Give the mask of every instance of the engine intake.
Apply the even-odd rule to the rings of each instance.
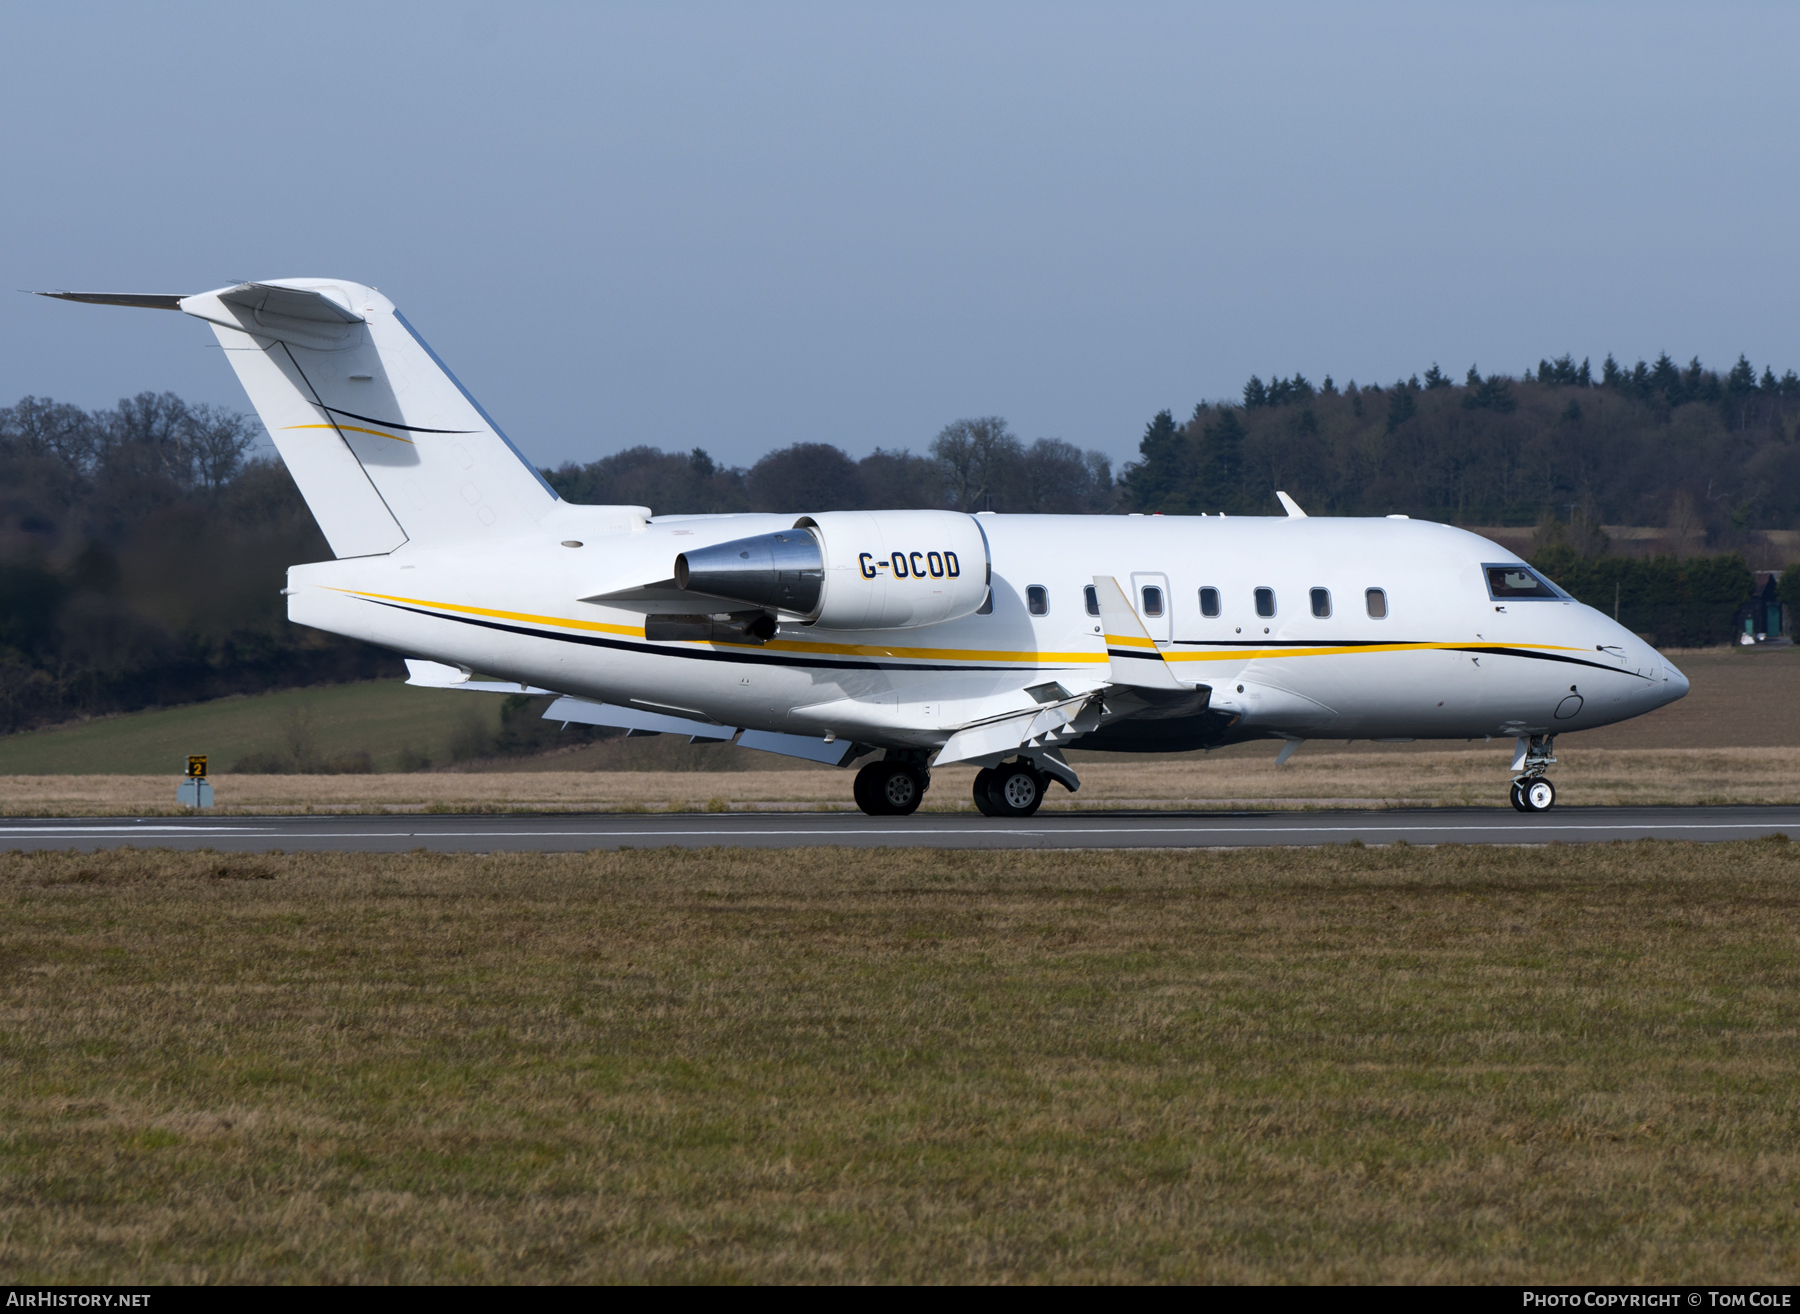
[[[988,594],[990,567],[986,538],[974,516],[933,510],[882,512],[836,512],[801,518],[794,528],[692,550],[675,558],[674,582],[684,590],[768,609],[790,619],[832,630],[915,628],[956,619],[978,611]]]

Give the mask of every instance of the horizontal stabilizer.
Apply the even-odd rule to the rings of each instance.
[[[1104,639],[1110,665],[1111,681],[1118,685],[1158,690],[1187,692],[1191,688],[1177,680],[1117,581],[1112,576],[1094,576],[1093,581],[1100,610]]]
[[[180,302],[185,299],[185,294],[86,293],[82,292],[41,292],[36,295],[82,303],[180,311]]]

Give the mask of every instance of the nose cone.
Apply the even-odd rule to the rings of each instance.
[[[1655,689],[1655,695],[1658,705],[1671,703],[1685,696],[1689,691],[1690,686],[1687,677],[1664,658],[1660,660],[1662,681]]]

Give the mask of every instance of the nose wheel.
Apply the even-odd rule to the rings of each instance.
[[[1512,804],[1518,812],[1539,813],[1548,811],[1555,803],[1556,791],[1551,781],[1544,777],[1522,777],[1512,783],[1510,797]]]

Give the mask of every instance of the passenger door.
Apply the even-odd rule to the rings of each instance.
[[[1172,620],[1173,600],[1166,575],[1159,572],[1134,572],[1131,577],[1132,590],[1131,601],[1152,640],[1160,646],[1168,646],[1172,639]]]

